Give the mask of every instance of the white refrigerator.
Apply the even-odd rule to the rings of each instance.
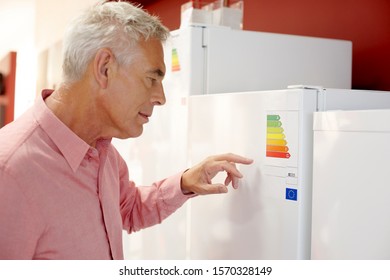
[[[244,176],[237,191],[232,189],[228,194],[198,197],[191,200],[189,235],[189,259],[311,259],[312,166],[313,148],[313,113],[319,111],[349,109],[390,108],[390,92],[385,92],[308,88],[293,88],[284,90],[265,91],[193,96],[189,97],[189,126],[188,157],[193,164],[208,155],[229,152],[240,154],[255,159],[251,166],[238,166]],[[326,193],[329,186],[323,186],[323,192]],[[338,161],[335,153],[333,162]],[[215,180],[223,181],[223,176]]]
[[[155,108],[151,120],[144,128],[144,132],[140,138],[125,140],[112,140],[115,146],[127,162],[131,177],[138,185],[149,185],[153,182],[164,178],[188,167],[187,149],[188,135],[188,97],[194,95],[215,94],[215,93],[286,88],[288,84],[318,84],[323,86],[351,88],[352,46],[350,41],[337,40],[278,34],[237,30],[216,26],[190,26],[172,32],[171,37],[164,47],[165,64],[167,70],[164,85],[167,102],[164,106]],[[190,202],[161,224],[130,235],[123,234],[125,259],[184,259],[190,257],[189,226],[189,212]]]
[[[351,88],[352,66],[352,42],[350,41],[281,34],[262,32],[236,30],[221,26],[207,26],[195,25],[173,31],[165,47],[165,59],[167,70],[167,75],[165,81],[167,95],[184,96],[199,94],[222,93],[242,91],[282,89],[294,84],[317,85],[330,88]]]
[[[314,122],[313,199],[312,238],[312,259],[390,259],[390,222],[388,215],[390,208],[389,200],[390,194],[389,174],[390,168],[390,110],[359,110],[355,111],[332,111],[315,113]]]

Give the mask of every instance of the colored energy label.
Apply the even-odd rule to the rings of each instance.
[[[180,71],[180,66],[177,50],[178,49],[174,48],[172,50],[172,72],[179,71]]]
[[[267,115],[267,128],[266,151],[266,157],[283,158],[290,158],[289,150],[284,132],[284,130],[282,126],[282,122],[280,120],[280,115]]]

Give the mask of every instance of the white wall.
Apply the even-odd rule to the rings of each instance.
[[[27,43],[31,43],[34,37],[34,18],[35,0],[20,0],[16,1],[12,0],[0,0],[0,28],[1,32],[0,43],[0,58],[2,58],[10,51],[18,50]]]
[[[41,51],[51,46],[61,40],[67,24],[71,19],[77,15],[83,10],[91,5],[98,2],[97,0],[69,0],[65,1],[61,0],[35,0],[36,4],[36,34],[35,39],[37,51]]]
[[[0,47],[0,58],[4,58],[9,51],[17,51],[17,68],[16,77],[15,100],[15,116],[20,115],[26,108],[31,101],[31,96],[34,92],[30,89],[34,88],[35,76],[35,51],[34,47],[35,19],[35,0],[20,0],[16,1],[10,0],[0,0],[0,28],[1,32]]]
[[[37,90],[37,74],[38,68],[37,61],[38,55],[51,47],[56,45],[61,40],[67,24],[70,19],[87,7],[99,1],[95,0],[15,0],[0,0],[0,58],[4,57],[9,51],[17,51],[17,65],[15,97],[15,117],[17,117],[25,111],[32,103],[35,98]]]

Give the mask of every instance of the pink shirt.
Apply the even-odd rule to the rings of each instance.
[[[181,173],[156,183],[148,187],[136,187],[134,182],[130,181],[126,164],[109,140],[102,140],[97,143],[96,149],[89,146],[60,121],[47,107],[42,98],[38,98],[34,106],[17,120],[0,130],[0,259],[123,259],[122,240],[122,229],[132,232],[159,223],[183,204],[189,197],[182,194],[180,187]],[[43,91],[44,99],[52,91]]]

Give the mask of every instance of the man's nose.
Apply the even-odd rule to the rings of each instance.
[[[162,84],[153,92],[152,97],[152,103],[155,105],[164,105],[166,103],[166,99],[163,86],[162,87]]]

